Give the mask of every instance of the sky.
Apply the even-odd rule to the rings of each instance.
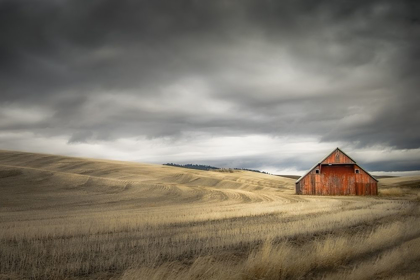
[[[173,1],[95,0],[91,1],[63,0],[0,0],[0,149],[155,163],[187,163],[208,164],[216,166],[258,169],[277,174],[302,174],[334,149],[340,147],[366,169],[377,174],[414,174],[420,170],[420,7],[419,1],[353,1],[251,0]]]

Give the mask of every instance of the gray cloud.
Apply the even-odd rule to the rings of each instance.
[[[312,137],[323,143],[341,143],[352,148],[381,147],[399,150],[420,148],[420,133],[416,128],[420,121],[420,98],[418,93],[420,68],[420,35],[419,4],[413,1],[125,1],[0,1],[0,117],[0,129],[5,133],[33,133],[41,137],[65,137],[68,144],[110,142],[126,138],[169,139],[191,141],[191,150],[196,146],[188,135],[195,134],[217,137],[260,135],[268,137]],[[242,167],[264,166],[263,161],[272,166],[283,166],[282,160],[271,161],[265,156],[236,160],[232,154],[231,162],[241,162]],[[406,163],[396,162],[371,164],[375,170],[408,169],[419,168],[412,160]],[[298,159],[293,165],[301,169],[308,164]],[[3,148],[9,148],[9,142],[0,143]],[[225,159],[215,163],[230,162]]]

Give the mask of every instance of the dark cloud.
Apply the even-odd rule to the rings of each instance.
[[[213,137],[260,135],[268,137],[313,137],[324,143],[341,143],[359,148],[380,146],[397,149],[420,149],[420,133],[416,128],[420,121],[420,98],[418,93],[420,68],[420,7],[417,1],[291,1],[185,1],[65,1],[4,1],[0,2],[0,101],[0,129],[5,133],[32,133],[44,137],[65,137],[68,144],[110,142],[132,137],[151,139],[167,138],[190,141],[194,150],[194,141],[188,138],[191,133]],[[262,166],[267,157],[255,158],[241,162],[242,167]],[[417,168],[413,163],[400,163],[389,166],[377,163],[378,168]],[[295,164],[298,169],[308,164],[299,159]],[[280,160],[271,162],[272,166],[283,166]]]

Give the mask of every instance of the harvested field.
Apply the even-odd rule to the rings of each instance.
[[[374,279],[420,279],[420,177],[380,178],[379,197],[346,196],[340,197],[298,196],[294,194],[294,179],[246,171],[222,172],[193,170],[166,166],[5,151],[0,151],[0,279],[74,279],[78,278],[117,279]]]

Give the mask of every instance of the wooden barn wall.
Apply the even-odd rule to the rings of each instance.
[[[355,168],[358,168],[360,173],[359,174],[355,174],[356,180],[355,179],[356,185],[356,195],[377,195],[378,193],[377,185],[377,181],[375,180],[357,165],[355,165]]]
[[[339,150],[337,150],[332,153],[324,160],[323,159],[322,164],[350,164],[348,163],[354,164],[355,162],[348,157]]]
[[[349,195],[355,193],[355,178],[354,169],[352,165],[334,165],[330,166],[322,166],[322,173],[320,174],[321,180],[321,184],[316,186],[316,194],[321,195]]]
[[[316,166],[296,184],[296,193],[299,194],[315,194],[316,192],[316,187],[322,184],[320,180],[322,178],[314,171],[319,168],[319,164],[318,166]]]
[[[377,195],[377,182],[357,165],[352,164],[350,165],[319,165],[315,167],[303,178],[296,184],[296,194],[321,195]],[[316,169],[320,169],[320,174],[316,174]],[[355,174],[355,169],[359,169],[359,174]]]

